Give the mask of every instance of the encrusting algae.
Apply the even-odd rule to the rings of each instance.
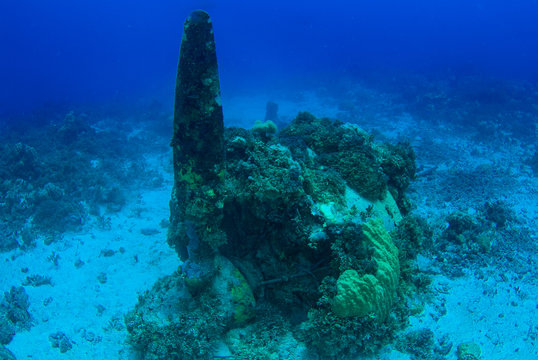
[[[414,155],[408,144],[391,145],[375,142],[371,136],[356,126],[327,119],[319,119],[308,113],[302,113],[279,132],[271,121],[257,123],[251,130],[223,127],[217,61],[211,22],[206,12],[196,11],[185,22],[178,72],[172,145],[174,158],[174,186],[170,203],[171,214],[168,241],[177,251],[183,263],[177,273],[161,280],[140,298],[139,303],[126,319],[133,346],[147,359],[211,359],[217,345],[227,347],[237,358],[253,358],[239,342],[256,337],[258,350],[277,348],[284,337],[304,346],[294,346],[295,352],[306,346],[322,355],[344,358],[362,351],[370,351],[381,343],[390,327],[385,325],[397,300],[400,272],[398,252],[387,229],[394,229],[402,218],[399,205],[406,203],[405,190],[415,173]],[[374,339],[360,346],[348,346],[351,336]],[[189,329],[197,337],[171,336],[173,329]],[[252,336],[237,337],[229,335],[238,327],[250,331]],[[273,327],[276,336],[264,336],[261,332]]]

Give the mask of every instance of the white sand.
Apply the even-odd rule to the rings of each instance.
[[[52,277],[53,286],[25,287],[31,304],[29,310],[36,324],[28,331],[19,331],[8,347],[19,359],[130,359],[132,355],[124,344],[127,334],[123,324],[123,315],[137,304],[138,294],[150,288],[157,279],[176,270],[179,263],[178,255],[166,244],[166,229],[159,228],[159,222],[169,216],[168,204],[171,184],[167,184],[161,190],[145,192],[117,214],[111,215],[111,230],[98,230],[95,225],[90,232],[68,234],[60,241],[47,246],[39,240],[36,247],[23,253],[19,251],[3,254],[0,290],[8,291],[12,285],[17,286],[23,282],[27,275],[40,274]],[[73,348],[61,355],[58,349],[52,348],[48,338],[50,334],[58,331],[64,332],[73,343]],[[46,258],[53,252],[61,255],[57,267]],[[158,234],[146,236],[139,231],[144,228],[160,229]],[[117,251],[113,256],[106,257],[100,254],[105,248]],[[98,276],[104,272],[108,280],[102,285],[98,280]],[[85,264],[77,269],[74,264],[80,258]],[[49,297],[54,300],[44,307],[43,301]],[[15,260],[8,260],[14,253],[20,255]],[[103,306],[105,310],[99,315],[97,306]],[[28,274],[21,273],[21,268],[29,268]],[[111,326],[114,322],[120,326],[117,330]],[[118,251],[122,246],[126,250],[123,254]]]

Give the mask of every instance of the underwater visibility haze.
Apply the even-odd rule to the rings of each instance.
[[[533,0],[499,1],[287,1],[65,1],[8,1],[0,7],[0,360],[27,359],[257,359],[327,360],[338,359],[434,360],[537,359],[538,231],[538,2]]]
[[[300,88],[302,82],[315,82],[322,78],[324,86],[343,79],[358,79],[372,72],[389,73],[393,76],[412,71],[416,73],[491,76],[499,78],[537,79],[538,31],[535,22],[538,5],[535,1],[430,1],[416,0],[404,2],[386,0],[375,2],[338,0],[331,3],[301,0],[288,2],[203,1],[115,2],[106,1],[78,2],[60,0],[53,3],[7,1],[2,5],[0,74],[3,85],[0,99],[3,112],[18,113],[51,102],[75,105],[119,100],[127,102],[142,98],[154,98],[171,103],[182,23],[191,11],[200,8],[210,12],[215,24],[221,76],[225,86],[223,93],[225,97],[238,91],[246,92],[257,86],[283,87],[293,85]]]

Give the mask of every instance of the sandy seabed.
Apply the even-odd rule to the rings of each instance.
[[[172,173],[165,173],[165,181],[161,188],[139,192],[120,212],[107,215],[109,222],[104,226],[92,223],[79,233],[66,233],[60,240],[48,245],[39,240],[34,248],[23,251],[18,249],[1,254],[0,291],[9,291],[11,286],[20,286],[28,276],[41,275],[51,277],[51,285],[25,286],[30,302],[29,310],[34,324],[28,331],[19,331],[7,347],[20,359],[136,359],[135,355],[126,342],[128,336],[123,320],[124,315],[136,305],[138,295],[151,288],[157,279],[175,271],[180,263],[175,251],[167,245],[165,224],[169,214],[168,202],[172,185]],[[482,269],[483,277],[477,277],[476,273],[463,269],[463,276],[451,278],[441,272],[430,257],[419,255],[417,266],[432,276],[431,295],[427,298],[417,298],[423,305],[423,311],[411,317],[407,331],[429,328],[437,338],[445,336],[453,345],[446,359],[456,359],[456,348],[459,343],[473,341],[481,347],[484,360],[525,360],[538,358],[538,301],[538,281],[535,276],[536,272],[519,273],[510,268],[492,265]],[[419,177],[409,190],[417,208],[416,213],[426,218],[433,218],[448,214],[456,208],[454,203],[439,200],[435,183],[450,170],[457,167],[463,169],[486,163],[497,162],[512,172],[519,189],[498,195],[515,209],[519,223],[527,226],[534,235],[529,252],[520,254],[520,261],[529,261],[536,268],[537,256],[538,180],[521,161],[530,150],[514,139],[507,139],[506,145],[476,143],[465,137],[451,134],[450,128],[418,122],[406,114],[388,121],[382,117],[359,124],[369,130],[374,130],[390,141],[407,136],[417,151],[417,165],[438,170],[428,179]],[[334,102],[322,101],[313,94],[306,94],[300,101],[273,98],[280,106],[282,118],[290,121],[298,111],[307,109],[317,116],[346,117]],[[267,97],[232,98],[224,111],[228,124],[247,126],[262,118]],[[49,335],[62,331],[71,341],[74,347],[63,354],[51,346]],[[381,359],[411,359],[410,355],[399,352],[389,345],[374,357]],[[436,146],[427,150],[423,145],[426,141]],[[451,156],[434,155],[435,151]],[[161,159],[154,164],[160,166]]]

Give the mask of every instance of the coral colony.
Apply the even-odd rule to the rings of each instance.
[[[279,133],[271,120],[256,124],[253,129],[224,128],[216,52],[211,20],[206,12],[196,11],[185,21],[176,84],[173,139],[174,184],[170,205],[169,244],[175,248],[183,263],[176,273],[161,279],[139,299],[137,306],[125,318],[131,342],[146,359],[211,359],[219,351],[239,359],[269,359],[285,351],[291,359],[303,352],[316,353],[323,358],[345,358],[360,352],[370,352],[382,345],[402,320],[393,312],[405,295],[405,282],[400,279],[401,258],[389,231],[395,229],[408,207],[405,191],[415,172],[414,153],[407,144],[390,145],[374,142],[371,136],[355,126],[302,113]]]

